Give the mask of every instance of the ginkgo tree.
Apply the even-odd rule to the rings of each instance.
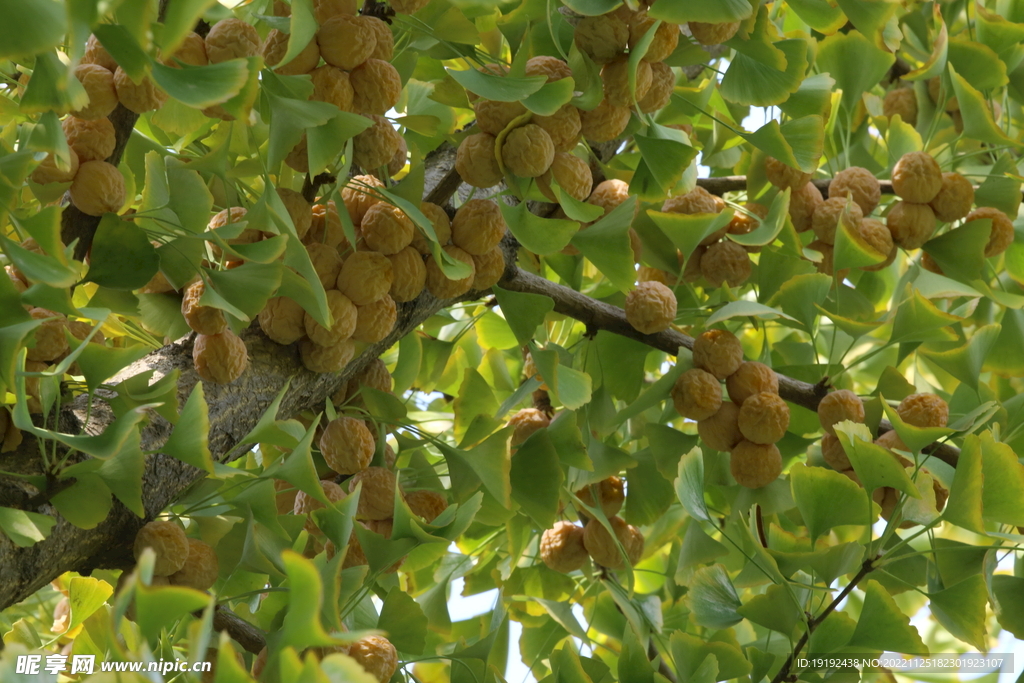
[[[101,666],[153,662],[167,681],[503,682],[513,650],[536,679],[558,683],[844,680],[893,672],[867,662],[881,654],[989,653],[1003,630],[1024,639],[1024,353],[1024,238],[1018,238],[1024,110],[1024,7],[1012,0],[897,2],[890,0],[357,0],[0,0],[0,255],[0,680],[111,680]],[[492,610],[468,619],[448,610],[454,585],[468,596],[499,589]],[[156,674],[122,669],[116,680],[155,680]],[[1005,668],[996,657],[979,659],[981,672]]]

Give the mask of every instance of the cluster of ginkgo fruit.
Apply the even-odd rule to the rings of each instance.
[[[731,473],[738,483],[748,488],[760,488],[774,481],[782,473],[782,457],[776,444],[785,435],[790,423],[790,407],[779,395],[778,377],[772,369],[761,363],[743,360],[743,350],[738,338],[727,330],[710,329],[695,338],[693,348],[693,367],[680,375],[671,391],[674,406],[682,417],[696,421],[700,438],[710,448],[731,454],[730,463]],[[721,384],[724,380],[730,400],[724,402]]]
[[[676,410],[683,417],[696,422],[698,434],[704,444],[716,450],[730,453],[730,471],[737,483],[752,490],[774,482],[782,472],[783,462],[776,444],[786,433],[790,420],[789,406],[779,395],[779,377],[770,367],[755,361],[744,361],[740,340],[728,331],[714,329],[705,331],[693,341],[693,367],[679,375],[670,393]],[[865,409],[859,396],[851,390],[837,390],[826,395],[816,409],[824,433],[820,446],[824,463],[862,485],[835,429],[836,424],[845,421],[864,423]],[[929,393],[907,395],[895,409],[903,423],[918,428],[946,427],[950,410],[942,397]],[[894,429],[880,434],[873,442],[887,449],[903,468],[914,468],[914,463],[899,452],[911,453]],[[873,490],[873,500],[878,503],[886,520],[890,520],[901,497],[891,486]],[[925,466],[916,473],[920,484],[922,475],[933,489],[936,509],[941,511],[948,496],[946,488]],[[730,401],[723,400],[722,380]],[[902,526],[914,526],[914,521],[903,521]]]
[[[369,344],[383,341],[396,325],[398,304],[415,300],[424,290],[443,300],[459,297],[472,290],[486,290],[498,282],[506,266],[500,243],[508,227],[496,201],[473,198],[460,206],[452,220],[441,206],[423,201],[418,209],[430,222],[441,248],[448,256],[468,267],[467,276],[450,280],[431,253],[431,241],[402,209],[392,204],[378,190],[385,186],[374,176],[354,176],[342,190],[343,207],[353,226],[356,244],[350,244],[335,201],[326,200],[311,206],[298,191],[278,187],[277,192],[324,288],[333,324],[325,328],[292,297],[272,297],[257,317],[262,331],[274,342],[285,345],[297,344],[303,364],[312,372],[339,372],[355,356],[357,342]],[[222,309],[201,302],[207,285],[200,277],[184,288],[181,309],[188,326],[197,333],[192,353],[198,374],[209,383],[228,384],[241,377],[248,364],[244,342],[233,332]],[[209,232],[228,228],[239,234],[223,240],[230,248],[251,244],[276,235],[268,226],[249,225],[245,207],[233,207],[217,212],[208,225]],[[229,269],[245,261],[238,252],[222,249],[211,234],[209,255]],[[148,293],[170,293],[175,289],[159,272],[141,291]]]
[[[623,569],[627,560],[630,566],[635,565],[643,555],[644,537],[641,531],[618,516],[625,501],[625,487],[622,478],[613,475],[591,485],[584,486],[575,491],[574,496],[585,506],[601,508],[608,526],[593,518],[584,507],[574,505],[580,525],[568,520],[560,520],[542,534],[539,547],[539,558],[550,568],[561,573],[569,573],[583,568],[589,557],[599,566],[610,569]],[[537,432],[550,426],[552,419],[548,412],[539,408],[526,408],[519,411],[509,419],[508,426],[513,428],[510,442],[513,458],[518,448]],[[535,379],[541,383],[539,389],[547,392],[548,387],[539,373],[531,354],[527,353],[524,359],[523,374],[526,379]]]
[[[147,77],[138,83],[133,82],[96,38],[91,36],[86,45],[84,55],[73,73],[87,95],[87,103],[64,118],[62,127],[68,148],[67,158],[63,158],[53,153],[49,154],[31,174],[30,179],[37,184],[70,183],[69,191],[72,204],[85,214],[97,217],[108,212],[119,212],[125,203],[126,195],[124,180],[119,170],[106,160],[114,153],[117,142],[114,126],[108,117],[119,104],[137,113],[158,109],[166,99],[166,95]],[[24,75],[21,81],[26,85],[31,77]]]
[[[921,248],[933,237],[940,223],[953,223],[962,219],[964,225],[977,220],[991,220],[991,231],[983,252],[986,259],[1003,253],[1013,241],[1013,223],[1001,210],[991,207],[980,207],[973,210],[974,189],[969,179],[956,172],[943,172],[938,162],[927,152],[910,152],[899,158],[892,171],[892,188],[899,200],[889,205],[884,220],[870,216],[880,204],[881,184],[869,170],[861,167],[850,167],[837,173],[828,184],[828,199],[824,199],[821,190],[811,180],[811,176],[770,158],[766,166],[769,181],[778,188],[791,190],[789,213],[797,232],[814,231],[815,239],[806,246],[822,255],[817,265],[820,272],[832,275],[834,247],[840,224],[847,230],[852,239],[886,257],[877,264],[863,266],[864,270],[875,271],[887,267],[895,260],[898,248],[910,251]],[[935,272],[942,272],[929,254],[925,253],[921,260],[923,266]]]
[[[394,56],[394,38],[390,26],[378,17],[360,13],[358,0],[320,0],[314,3],[314,15],[319,27],[315,37],[288,63],[280,65],[288,50],[290,35],[274,28],[259,48],[267,65],[280,75],[310,75],[313,89],[310,99],[333,104],[343,111],[365,115],[373,124],[353,139],[353,162],[369,173],[386,166],[392,176],[405,167],[408,151],[404,139],[384,115],[398,103],[403,85],[400,75],[391,62]],[[308,143],[305,135],[284,160],[288,166],[302,173],[308,172]],[[424,3],[419,0],[391,3],[397,11],[405,13],[416,12]],[[274,13],[279,16],[290,16],[291,8],[280,0],[275,0]]]
[[[861,480],[856,473],[843,444],[835,432],[835,425],[844,421],[863,423],[865,419],[865,409],[859,396],[851,390],[838,390],[827,394],[819,404],[817,412],[824,433],[820,445],[822,457],[828,465],[862,486]],[[901,420],[909,426],[921,428],[946,427],[949,415],[949,405],[940,397],[931,393],[917,393],[906,396],[895,409]],[[948,497],[948,489],[925,467],[915,468],[914,462],[898,452],[912,453],[894,429],[881,433],[873,442],[887,449],[904,469],[917,470],[918,485],[924,482],[931,486],[936,510],[941,512]],[[879,487],[872,492],[872,498],[881,508],[883,519],[890,520],[900,499],[900,492],[892,487]],[[903,528],[914,526],[916,522],[908,520],[899,524]]]
[[[459,145],[456,168],[465,183],[482,188],[492,187],[503,181],[503,168],[516,177],[537,180],[538,188],[552,201],[557,200],[551,181],[578,201],[587,200],[593,185],[593,177],[588,163],[573,153],[581,136],[594,143],[608,142],[620,136],[629,124],[633,106],[645,113],[653,112],[667,105],[676,81],[672,68],[664,63],[677,47],[680,34],[678,25],[665,22],[658,23],[643,10],[635,12],[622,7],[609,14],[581,18],[574,30],[574,40],[577,47],[601,67],[603,98],[594,108],[587,110],[568,103],[549,115],[532,114],[522,102],[486,100],[469,91],[479,131],[466,137]],[[525,65],[526,77],[545,77],[548,83],[574,77],[567,62],[555,57],[541,55],[530,58]],[[487,64],[479,70],[488,76],[505,77],[510,68],[499,64]],[[647,44],[631,82],[630,56],[643,43]]]

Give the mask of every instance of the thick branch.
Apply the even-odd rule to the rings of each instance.
[[[589,328],[606,330],[641,342],[671,355],[676,355],[680,347],[692,350],[694,338],[672,329],[649,335],[639,332],[629,324],[621,308],[596,300],[572,289],[514,267],[506,272],[506,277],[500,284],[503,288],[520,292],[539,294],[553,299],[555,312],[571,317],[582,322]],[[816,412],[819,401],[827,394],[827,386],[822,382],[813,385],[779,374],[779,393],[786,400]],[[955,467],[959,456],[959,450],[952,446],[943,444],[931,447],[930,454]],[[880,433],[892,430],[891,423],[883,420],[879,427]]]
[[[213,616],[213,631],[225,631],[248,652],[258,654],[266,645],[265,633],[260,629],[246,621],[228,609],[218,606]]]

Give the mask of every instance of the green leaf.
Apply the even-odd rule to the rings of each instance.
[[[175,69],[156,62],[152,66],[152,79],[171,97],[194,108],[203,108],[222,103],[237,95],[247,82],[249,73],[248,62],[243,59],[232,59],[220,63],[201,66],[182,64]]]
[[[20,58],[24,59],[58,46],[63,43],[67,27],[64,4],[55,0],[0,0],[0,14],[12,29],[6,32],[0,51],[0,59]]]
[[[962,346],[948,351],[935,351],[925,348],[919,349],[919,355],[941,368],[974,389],[978,390],[978,381],[983,366],[999,336],[1001,329],[1000,324],[990,324],[978,328]]]
[[[905,470],[887,449],[873,443],[870,430],[865,425],[846,420],[837,424],[835,430],[838,438],[865,490],[870,491],[884,487],[891,487],[903,492],[914,498],[920,498],[921,494]]]
[[[862,489],[850,479],[843,474],[822,468],[796,464],[790,471],[790,481],[794,500],[803,518],[812,539],[816,539],[829,530],[837,526],[855,524],[860,525],[869,524],[873,519],[869,502]]]
[[[66,288],[75,284],[80,276],[75,262],[62,263],[57,257],[30,251],[24,248],[4,235],[0,235],[0,244],[4,253],[15,266],[27,277],[34,282],[41,282],[56,288]]]
[[[818,306],[824,303],[832,286],[832,278],[824,274],[818,273],[810,273],[797,275],[789,279],[770,300],[769,303],[782,309],[790,319],[794,319],[803,325],[804,329],[810,332],[814,330],[818,315]]]
[[[740,300],[731,302],[719,309],[706,320],[705,326],[712,326],[725,320],[737,317],[754,317],[764,320],[772,320],[780,318],[791,320],[795,319],[777,309],[755,302]]]
[[[810,173],[816,169],[823,151],[824,128],[822,116],[806,116],[801,118],[790,120],[780,126],[777,121],[771,121],[754,132],[741,134],[747,141],[767,154],[792,167]]]
[[[198,382],[192,391],[169,438],[161,450],[165,454],[176,458],[210,474],[215,470],[208,442],[210,427],[209,414],[202,383]]]
[[[499,405],[490,386],[481,374],[472,368],[465,368],[463,380],[459,388],[458,395],[453,402],[453,408],[455,416],[454,425],[454,434],[457,440],[465,442],[463,438],[478,417],[490,418],[497,414]],[[497,420],[493,420],[492,428],[485,433],[478,435],[482,438],[500,424]],[[471,443],[480,440],[476,438]],[[378,415],[375,411],[370,414]]]
[[[695,623],[706,628],[721,629],[730,627],[742,621],[743,617],[737,610],[742,604],[724,566],[719,563],[708,567],[703,567],[695,571],[689,585],[689,590],[684,599],[691,612],[691,616]]]
[[[286,550],[280,555],[287,572],[289,592],[288,599],[288,607],[280,632],[280,643],[282,647],[292,646],[298,648],[329,645],[335,643],[324,630],[320,622],[320,612],[323,590],[319,572],[311,561],[290,550]]]
[[[859,231],[852,230],[845,220],[839,222],[837,227],[833,257],[833,269],[837,272],[847,269],[860,268],[882,262],[889,256],[878,251],[860,236]]]
[[[627,292],[633,288],[636,276],[633,255],[628,234],[630,224],[633,218],[636,199],[630,198],[585,230],[578,231],[571,237],[571,243],[607,277],[620,291]]]
[[[984,248],[988,241],[991,230],[991,219],[978,219],[962,225],[928,241],[923,247],[924,251],[933,257],[945,275],[963,282],[970,282],[977,278],[977,274],[985,270]]]
[[[981,442],[977,435],[968,435],[962,446],[946,506],[943,511],[943,518],[953,524],[978,533],[984,533],[983,507],[983,488],[985,480],[983,469],[983,460]]]
[[[567,408],[573,411],[591,402],[592,382],[590,375],[560,363],[557,351],[551,351],[541,350],[531,345],[531,353],[540,374],[549,388],[549,392]]]
[[[530,212],[526,202],[521,202],[515,206],[509,206],[503,202],[499,202],[500,209],[510,231],[525,248],[539,255],[553,254],[565,248],[579,229],[579,224],[573,220],[544,218]]]
[[[64,632],[70,632],[85,621],[100,608],[113,593],[112,587],[106,582],[96,578],[76,576],[70,579],[68,586],[68,594],[71,610],[71,618]]]
[[[895,61],[895,55],[880,48],[858,30],[845,33],[835,33],[819,41],[815,65],[822,72],[827,72],[835,79],[837,88],[842,91],[842,105],[847,112],[852,112],[863,94],[879,82]],[[814,169],[804,169],[809,172]]]
[[[77,359],[89,391],[93,391],[103,383],[125,368],[146,355],[149,351],[148,347],[140,346],[125,348],[110,348],[99,344],[87,343],[81,350]]]
[[[799,89],[808,65],[807,54],[807,43],[801,39],[789,39],[775,43],[776,48],[783,52],[785,56],[784,72],[762,61],[737,51],[720,85],[721,94],[728,101],[743,105],[766,106],[778,105],[785,101]]]
[[[88,529],[94,528],[107,517],[113,504],[112,495],[109,489],[100,478],[94,475],[77,476],[77,481],[71,486],[54,495],[50,500],[63,518],[79,528]]]
[[[963,136],[998,146],[1008,145],[1014,147],[1019,147],[1020,143],[1006,136],[995,123],[985,98],[982,93],[957,72],[951,63],[949,69],[955,95],[960,105],[960,110],[963,121]]]
[[[1016,217],[1021,203],[1021,181],[1013,159],[1006,151],[999,156],[987,175],[975,192],[975,202],[978,207],[987,206],[996,208],[1002,211],[1008,216]]]
[[[116,215],[108,213],[103,216],[96,230],[90,254],[90,266],[87,276],[87,280],[111,289],[130,290],[137,289],[147,284],[159,268],[159,258],[145,231],[133,222],[123,220]]]
[[[1008,83],[1007,70],[1006,65],[992,48],[984,44],[968,40],[961,36],[955,36],[948,45],[948,61],[963,78],[974,87],[980,90],[988,90],[1002,87]]]
[[[685,584],[688,577],[687,570],[695,566],[707,564],[721,557],[729,555],[729,548],[706,533],[698,522],[694,520],[687,525],[685,534],[679,551],[676,578],[677,583]]]
[[[160,43],[163,54],[168,55],[173,54],[187,35],[193,31],[198,21],[209,8],[216,4],[216,0],[177,0],[172,3],[168,3],[165,9],[160,30]]]
[[[618,659],[617,667],[618,679],[620,683],[654,683],[654,670],[645,648],[633,628],[627,624],[621,639],[622,649]]]
[[[570,643],[564,643],[560,649],[550,658],[555,679],[561,683],[594,683],[584,670],[579,656]]]
[[[986,623],[986,605],[988,601],[988,594],[985,579],[980,575],[974,575],[943,590],[929,594],[929,609],[940,625],[955,637],[981,650],[988,646]]]
[[[651,350],[649,346],[628,338],[601,329],[594,340],[601,369],[600,384],[607,388],[612,396],[630,403],[636,399],[643,387],[644,379],[644,367],[647,357]]]
[[[677,496],[689,515],[695,519],[707,522],[712,521],[704,496],[704,461],[702,452],[699,447],[695,447],[680,459],[678,470],[678,477],[675,481],[675,488]]]
[[[1024,499],[1019,495],[1019,491],[1024,490],[1024,470],[1010,445],[995,441],[990,431],[985,431],[980,436],[981,443],[983,484],[982,491],[984,517],[989,521],[1017,526],[1024,526]]]
[[[788,4],[795,14],[812,28],[825,35],[830,35],[835,33],[847,22],[847,18],[840,8],[832,4],[827,0],[790,0]]]
[[[270,113],[270,135],[267,153],[267,164],[270,169],[277,168],[290,151],[300,142],[305,129],[324,125],[332,118],[339,114],[338,107],[324,102],[305,101],[275,94],[272,90],[264,88],[262,94],[268,101]]]
[[[684,173],[696,157],[698,152],[696,148],[669,134],[679,132],[655,125],[650,130],[657,135],[648,135],[634,134],[634,140],[642,156],[642,163],[650,177],[655,181],[657,187],[651,188],[642,187],[638,182],[639,172],[635,175],[630,185],[630,194],[651,201],[662,199],[681,183]]]
[[[720,23],[740,21],[746,19],[751,16],[752,12],[751,4],[746,0],[720,0],[712,3],[672,2],[668,3],[662,2],[649,10],[649,16],[668,22],[676,24],[692,21],[711,23]]]
[[[508,102],[522,101],[540,90],[546,83],[546,77],[541,76],[527,77],[497,76],[472,69],[462,71],[446,68],[446,72],[457,82],[471,92],[485,99],[490,100]]]
[[[802,618],[800,606],[795,604],[791,592],[781,585],[773,585],[768,587],[765,593],[755,596],[742,605],[737,611],[745,618],[759,625],[789,636]]]
[[[860,647],[911,654],[927,654],[929,650],[908,617],[902,612],[891,595],[886,591],[878,581],[869,578],[863,585],[865,596],[857,626],[849,643],[850,647]]]
[[[672,213],[648,210],[647,214],[681,252],[688,257],[695,251],[700,242],[726,225],[731,221],[733,213],[729,208],[719,214],[688,214]]]
[[[462,450],[438,443],[437,446],[453,471],[453,480],[458,476],[456,472],[467,473],[481,483],[488,492],[502,505],[507,509],[511,504],[511,485],[510,480],[511,458],[508,448],[508,439],[511,430],[507,428],[495,433],[469,451]]]
[[[835,80],[827,74],[816,74],[803,79],[796,91],[792,93],[788,99],[779,106],[787,116],[794,118],[816,115],[825,117],[831,107],[831,96],[835,88]]]
[[[761,246],[769,244],[774,241],[785,226],[788,214],[790,201],[790,189],[788,188],[782,192],[778,193],[773,200],[768,213],[756,229],[746,234],[731,235],[730,239],[742,245],[753,246]]]
[[[933,8],[933,23],[938,29],[932,40],[932,51],[926,60],[907,74],[903,75],[903,80],[910,81],[926,80],[940,75],[945,72],[949,45],[947,28],[942,16],[940,7],[936,4]]]
[[[348,141],[372,125],[371,119],[348,112],[340,112],[322,125],[307,129],[307,144],[309,159],[309,173],[313,176],[326,170],[346,148]]]
[[[243,320],[253,320],[264,307],[268,299],[275,294],[281,282],[283,268],[278,264],[245,263],[241,266],[227,270],[214,270],[204,269],[213,287],[207,287],[200,300],[202,304],[224,309]]]
[[[177,621],[207,607],[212,599],[209,595],[194,589],[177,586],[147,586],[139,582],[135,587],[136,615],[135,622],[143,636],[151,642],[155,642],[163,629],[171,629]]]
[[[395,586],[388,592],[380,612],[377,628],[385,632],[389,640],[399,652],[417,655],[423,654],[426,639],[427,619],[420,606],[404,591]]]
[[[955,341],[955,335],[947,328],[960,321],[958,317],[940,310],[921,294],[920,290],[914,289],[912,295],[899,305],[893,324],[891,343],[901,343],[917,341]]]
[[[893,16],[898,7],[895,3],[887,2],[874,2],[864,3],[853,0],[837,0],[839,6],[847,16],[852,24],[862,33],[872,39],[879,48],[894,51],[899,47],[901,35],[898,31],[892,45],[887,45],[885,30],[890,21],[894,21]]]
[[[575,87],[573,78],[564,78],[550,83],[546,83],[538,90],[522,100],[523,105],[530,111],[539,116],[552,116],[564,105],[571,101]]]
[[[554,309],[554,301],[549,297],[544,295],[511,291],[494,285],[493,291],[506,321],[513,332],[520,345],[525,345],[533,339],[537,328],[543,323],[547,313]]]
[[[48,537],[56,522],[56,517],[5,507],[0,507],[0,529],[17,547],[28,547]]]
[[[592,470],[592,464],[589,459],[582,437],[576,414],[568,410],[562,410],[557,414],[545,431],[556,451],[562,464],[588,471]]]
[[[125,25],[104,23],[93,26],[93,31],[103,46],[115,60],[120,68],[136,83],[141,82],[153,62],[129,29]]]
[[[533,435],[520,445],[511,461],[510,475],[512,496],[522,508],[537,524],[539,528],[549,528],[553,526],[558,514],[558,502],[564,475],[559,462],[559,456],[545,428]]]
[[[991,576],[990,581],[990,597],[996,618],[1001,627],[1007,630],[1019,639],[1024,639],[1024,578],[1000,574]]]
[[[290,35],[287,52],[276,66],[284,66],[301,53],[315,37],[318,27],[314,13],[314,4],[312,0],[292,0],[291,5],[291,14],[289,31]]]

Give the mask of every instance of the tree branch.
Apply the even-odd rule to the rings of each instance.
[[[215,611],[213,619],[213,631],[225,631],[248,652],[258,654],[266,645],[265,633],[260,629],[246,621],[228,609],[218,605]]]
[[[700,178],[696,180],[697,186],[703,188],[713,195],[721,196],[728,192],[747,191],[747,176],[720,176],[722,177]],[[831,179],[826,178],[812,180],[813,184],[822,192],[823,196],[827,198]],[[892,183],[887,180],[880,180],[879,183],[882,194],[890,195],[894,194]]]
[[[679,347],[692,350],[694,338],[672,329],[649,335],[639,332],[629,324],[621,308],[594,299],[574,290],[522,270],[516,266],[508,270],[499,286],[513,291],[543,295],[553,299],[555,312],[571,317],[582,322],[589,328],[601,329],[633,339],[674,356],[678,354]],[[825,383],[810,384],[779,374],[779,394],[785,400],[813,411],[817,410],[818,403],[828,393]],[[959,450],[946,444],[931,446],[930,454],[955,468],[959,455]],[[880,433],[892,430],[892,425],[883,419],[879,427]]]

